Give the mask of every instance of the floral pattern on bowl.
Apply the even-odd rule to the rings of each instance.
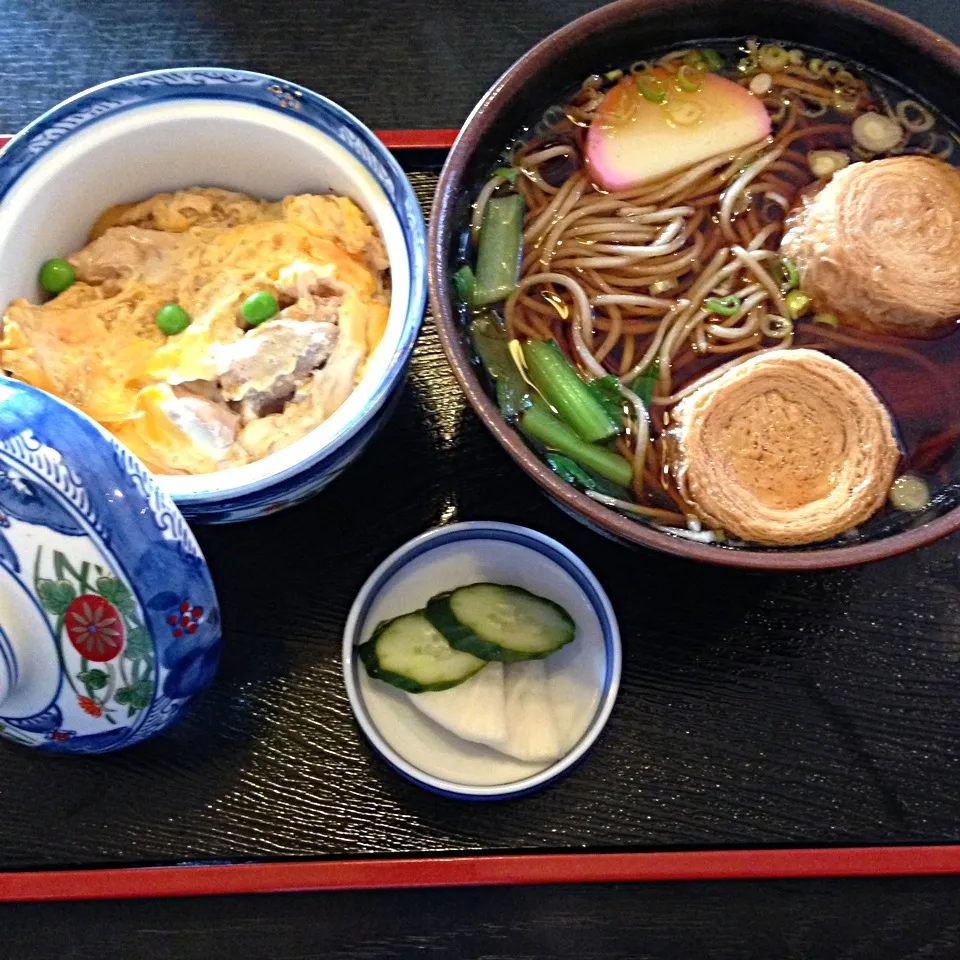
[[[56,752],[95,753],[133,744],[165,728],[212,678],[217,664],[220,633],[219,609],[210,576],[194,537],[168,497],[159,490],[147,471],[94,422],[51,395],[0,377],[0,735],[22,744]]]

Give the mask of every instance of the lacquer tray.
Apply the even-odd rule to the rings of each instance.
[[[196,530],[217,584],[224,616],[224,661],[214,686],[178,726],[142,746],[104,757],[54,758],[0,743],[0,901],[323,889],[697,878],[745,878],[960,873],[960,538],[952,537],[911,554],[861,568],[806,575],[765,575],[699,565],[610,543],[563,514],[513,465],[465,404],[427,316],[398,409],[380,436],[346,474],[309,503],[252,523]],[[400,543],[436,524],[483,518],[525,524],[559,539],[589,563],[611,596],[623,634],[624,670],[619,700],[603,736],[581,767],[544,792],[508,803],[474,804],[433,796],[400,779],[367,747],[352,718],[340,677],[340,633],[352,598],[373,567]],[[453,131],[387,131],[381,137],[397,152],[426,209]]]

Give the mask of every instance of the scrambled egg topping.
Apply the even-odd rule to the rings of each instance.
[[[337,196],[301,195],[270,203],[220,189],[196,188],[107,209],[94,226],[87,246],[67,258],[77,275],[75,284],[41,306],[15,299],[4,315],[0,365],[7,373],[66,400],[105,426],[157,473],[203,473],[252,462],[304,436],[333,413],[362,377],[367,361],[383,335],[389,308],[388,259],[378,234],[352,200]],[[274,294],[280,312],[257,327],[246,323],[240,309],[244,299],[262,290]],[[185,331],[165,337],[154,320],[159,307],[176,302],[192,319]]]

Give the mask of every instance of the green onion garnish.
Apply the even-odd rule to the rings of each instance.
[[[499,167],[494,171],[494,175],[502,178],[508,181],[513,185],[516,181],[518,171],[516,168],[512,167]]]
[[[682,64],[679,69],[675,79],[676,85],[680,91],[691,92],[696,92],[700,90],[702,86],[704,75],[703,71],[687,64]]]
[[[622,69],[617,69],[609,71],[605,74],[605,78],[609,81],[614,81],[618,80],[623,77],[624,73]]]
[[[700,55],[707,68],[712,71],[716,71],[722,68],[723,64],[723,59],[717,51],[711,48],[705,48],[700,51]]]
[[[799,283],[798,271],[796,266],[793,261],[788,258],[781,258],[774,262],[771,268],[771,275],[782,291],[785,293],[797,287]]]
[[[708,311],[727,316],[733,316],[742,308],[742,302],[740,298],[734,295],[730,295],[722,298],[709,298],[705,300],[703,305]]]
[[[785,302],[789,316],[793,319],[796,319],[803,315],[809,308],[810,302],[809,296],[797,289],[790,291],[785,298]]]
[[[453,280],[457,295],[460,300],[468,306],[472,305],[475,282],[474,270],[468,265],[464,265],[453,274]]]
[[[759,66],[764,70],[768,72],[774,73],[778,72],[786,66],[789,62],[790,56],[788,52],[781,47],[772,45],[766,45],[759,48],[758,55]]]
[[[662,80],[654,76],[647,74],[636,76],[636,82],[637,88],[644,98],[655,103],[663,103],[667,97],[666,88]]]
[[[839,321],[836,315],[829,313],[816,313],[813,318],[814,323],[821,323],[835,328],[839,328]]]

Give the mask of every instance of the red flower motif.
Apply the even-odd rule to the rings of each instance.
[[[190,634],[195,633],[200,619],[205,611],[199,606],[192,606],[189,600],[184,600],[178,607],[179,614],[172,614],[167,617],[167,622],[171,625],[174,638],[180,639],[185,633]]]
[[[118,611],[112,604],[96,594],[84,594],[71,601],[64,614],[67,635],[75,649],[88,660],[96,662],[106,662],[118,656],[122,649],[124,636],[123,625]]]
[[[56,742],[64,742],[69,740],[73,732],[65,730],[53,730],[48,735],[49,739]]]
[[[84,712],[93,717],[102,717],[102,710],[99,704],[91,698],[86,696],[80,696],[78,699],[79,706]]]

